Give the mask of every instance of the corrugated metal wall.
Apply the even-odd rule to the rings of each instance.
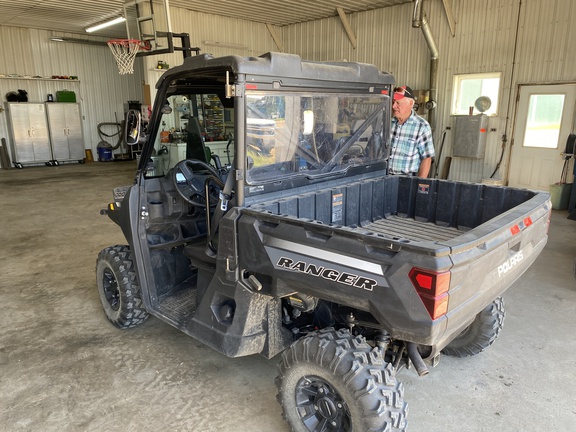
[[[435,139],[438,154],[443,130],[452,124],[450,109],[454,74],[496,72],[502,72],[501,95],[497,116],[490,119],[488,141],[484,160],[461,158],[453,159],[449,178],[467,181],[478,181],[492,174],[502,154],[502,135],[508,135],[502,166],[493,178],[499,179],[506,175],[517,88],[519,83],[554,82],[570,82],[576,80],[576,38],[571,37],[576,19],[576,2],[568,0],[485,0],[481,1],[452,1],[454,16],[457,22],[455,37],[451,36],[441,1],[424,1],[424,9],[439,50],[438,70],[439,74],[437,120]],[[395,75],[398,83],[408,84],[415,89],[428,89],[429,52],[421,31],[411,26],[413,4],[399,6],[352,14],[348,18],[358,40],[358,47],[353,49],[338,17],[283,27],[283,35],[286,51],[298,54],[307,59],[316,60],[343,59],[373,63]],[[441,159],[451,154],[452,138],[448,130]],[[517,25],[519,29],[515,63],[514,54]]]
[[[573,24],[576,20],[576,6],[573,0],[493,0],[451,2],[457,23],[455,37],[451,36],[441,0],[426,0],[423,5],[439,50],[438,70],[439,74],[437,120],[435,139],[438,154],[443,130],[452,124],[450,109],[454,73],[502,72],[501,95],[497,117],[490,118],[487,148],[484,160],[454,158],[449,178],[467,181],[478,181],[491,175],[500,159],[503,134],[508,137],[502,166],[495,176],[497,180],[506,176],[517,89],[518,84],[550,82],[576,82],[576,38],[571,37]],[[84,126],[88,148],[95,150],[98,140],[96,126],[99,122],[114,121],[114,111],[120,115],[127,100],[142,100],[141,83],[154,86],[161,73],[152,70],[159,59],[173,66],[182,63],[182,53],[146,57],[136,60],[135,75],[119,76],[113,59],[107,47],[49,42],[50,32],[0,26],[0,36],[3,42],[0,46],[0,73],[15,73],[23,75],[79,75],[80,83],[68,85],[77,86],[85,117]],[[421,31],[411,27],[413,3],[347,15],[359,45],[353,50],[338,16],[274,29],[282,39],[285,52],[295,53],[312,60],[346,60],[373,63],[395,75],[398,82],[407,84],[416,89],[428,89],[429,51]],[[178,33],[190,33],[191,45],[201,47],[201,52],[222,55],[256,56],[265,52],[278,50],[264,24],[171,8],[172,30]],[[35,82],[25,81],[34,99],[41,100],[57,89],[55,81]],[[10,80],[0,79],[0,95],[21,86]],[[441,159],[451,154],[452,140],[451,131],[447,131]],[[0,133],[6,137],[5,122],[1,115]],[[205,41],[220,42],[220,46],[206,45]],[[514,57],[517,27],[518,39],[515,62]],[[241,46],[234,48],[225,44]]]
[[[149,84],[153,88],[162,73],[152,70],[160,59],[173,66],[180,65],[184,59],[181,53],[136,58],[134,75],[119,76],[116,64],[108,47],[71,43],[50,42],[51,32],[39,30],[0,26],[0,74],[12,74],[36,76],[75,75],[79,77],[80,82],[0,79],[0,94],[3,100],[8,91],[24,88],[29,92],[29,102],[43,102],[49,94],[65,88],[77,92],[77,99],[81,102],[84,119],[83,124],[86,147],[92,149],[93,155],[97,155],[96,147],[100,139],[97,132],[97,124],[104,122],[115,122],[115,112],[119,120],[123,119],[124,103],[130,100],[144,101],[143,97],[142,84]],[[192,46],[200,47],[202,53],[210,53],[216,56],[228,55],[255,56],[265,52],[278,50],[264,24],[221,17],[179,9],[171,8],[172,30],[176,33],[189,33]],[[0,136],[8,139],[5,112],[0,114]],[[225,46],[205,45],[204,41],[219,42]],[[226,43],[237,45],[243,48],[227,48]],[[57,34],[76,38],[80,35]],[[276,27],[277,34],[281,34],[281,28]],[[115,144],[115,139],[105,139]]]
[[[0,27],[0,36],[2,40],[0,47],[0,74],[13,74],[35,76],[78,76],[79,82],[60,80],[25,80],[0,78],[0,95],[4,101],[4,96],[9,90],[26,89],[30,102],[45,102],[48,94],[56,95],[56,91],[67,89],[75,92],[83,114],[83,128],[86,148],[91,149],[95,158],[97,154],[96,148],[100,140],[97,130],[97,124],[104,122],[114,122],[123,119],[124,103],[129,100],[142,100],[142,61],[137,59],[134,75],[120,76],[115,62],[108,47],[73,43],[65,43],[49,41],[53,33],[47,31],[9,27]],[[8,139],[6,112],[1,112],[0,117],[0,135]],[[116,145],[116,138],[107,139],[111,143]],[[63,36],[76,37],[73,35],[60,34]],[[108,133],[114,129],[105,129]]]

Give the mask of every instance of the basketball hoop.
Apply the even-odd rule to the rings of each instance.
[[[136,55],[140,50],[149,50],[150,46],[149,43],[133,39],[115,39],[107,42],[116,60],[120,75],[131,74],[134,72],[133,67]]]

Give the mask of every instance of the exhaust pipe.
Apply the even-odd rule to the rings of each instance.
[[[416,28],[420,28],[422,24],[422,4],[423,0],[415,0],[414,4],[414,8],[412,22],[412,27]]]
[[[425,376],[430,373],[422,358],[419,352],[416,344],[410,341],[407,345],[407,353],[417,372],[420,377]]]
[[[412,28],[420,28],[428,46],[430,53],[430,66],[429,89],[429,99],[434,105],[437,97],[438,74],[437,67],[439,52],[437,46],[430,29],[428,21],[425,14],[422,9],[423,0],[415,0],[412,22]],[[428,113],[428,121],[433,131],[436,129],[436,120],[433,106]]]

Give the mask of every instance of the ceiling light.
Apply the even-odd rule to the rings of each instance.
[[[206,41],[203,41],[204,45],[223,47],[236,49],[247,50],[248,48],[247,46],[243,45],[225,42],[221,42],[208,40],[204,40]]]
[[[107,27],[124,22],[127,20],[123,17],[118,17],[113,19],[97,25],[90,27],[86,28],[85,31],[89,33],[100,30]]]

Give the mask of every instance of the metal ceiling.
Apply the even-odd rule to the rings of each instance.
[[[414,0],[343,0],[339,1],[317,0],[306,2],[299,0],[204,0],[200,1],[182,0],[170,0],[170,6],[205,13],[281,26],[329,17],[337,15],[336,7],[342,8],[347,14],[355,12],[370,10],[407,3]],[[41,29],[67,33],[83,34],[86,27],[123,15],[123,0],[0,0],[0,25]],[[124,23],[93,34],[98,36],[119,37],[119,32],[124,32]]]

